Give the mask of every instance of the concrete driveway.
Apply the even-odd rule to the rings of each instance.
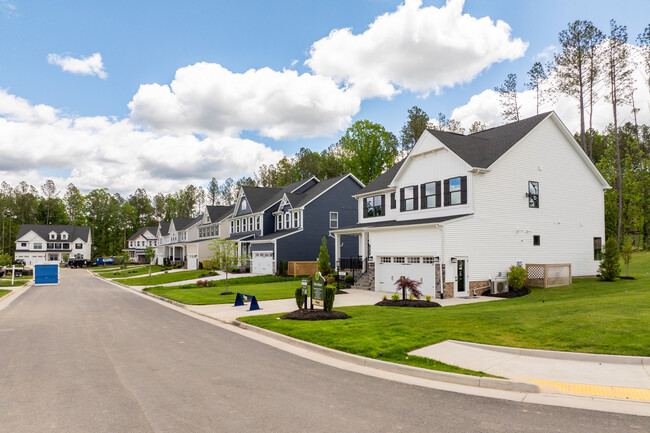
[[[30,288],[0,313],[0,432],[289,432],[392,432],[543,431],[592,432],[650,431],[650,418],[521,403],[460,394],[374,378],[310,361],[186,315],[89,275],[84,270],[63,270],[59,286]]]

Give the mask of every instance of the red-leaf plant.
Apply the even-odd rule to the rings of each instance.
[[[402,291],[402,298],[406,301],[406,289],[412,294],[414,298],[419,299],[422,297],[422,293],[419,289],[419,287],[422,283],[418,281],[411,279],[407,277],[402,277],[395,281],[395,285],[397,286],[396,292]]]

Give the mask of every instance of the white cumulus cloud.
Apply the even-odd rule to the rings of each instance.
[[[107,74],[104,69],[102,58],[100,53],[95,53],[88,57],[75,58],[70,56],[62,56],[58,54],[48,54],[48,63],[60,66],[63,71],[81,75],[94,75],[102,79],[107,79]]]
[[[508,24],[500,20],[495,22],[488,17],[478,18],[462,13],[465,0],[450,0],[442,7],[422,7],[422,0],[407,0],[395,12],[387,13],[376,18],[366,31],[355,35],[350,28],[335,29],[326,37],[314,43],[310,51],[310,57],[305,63],[317,74],[330,76],[356,90],[362,98],[377,97],[390,97],[403,89],[427,95],[431,91],[438,92],[443,88],[471,81],[482,71],[494,63],[518,58],[524,55],[528,45],[519,38],[511,39],[511,29]]]
[[[276,71],[269,68],[251,69],[243,73],[232,72],[218,64],[202,62],[178,69],[171,84],[142,84],[129,105],[132,119],[156,130],[174,133],[219,133],[234,136],[245,130],[257,132],[262,136],[280,139],[306,137],[329,136],[348,126],[353,115],[359,111],[361,101],[356,95],[341,88],[330,77],[308,74],[300,74],[293,70]]]
[[[260,164],[276,163],[284,154],[252,140],[214,134],[201,140],[192,134],[167,135],[141,130],[128,119],[118,120],[105,117],[65,117],[51,107],[41,105],[35,106],[0,89],[0,156],[0,179],[14,186],[23,179],[37,186],[53,176],[44,173],[70,173],[65,176],[52,178],[62,190],[71,182],[83,190],[107,187],[126,196],[142,185],[151,193],[175,191],[188,184],[203,185],[213,176],[220,179],[254,173]]]

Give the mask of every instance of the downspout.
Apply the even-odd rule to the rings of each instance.
[[[445,226],[441,225],[442,237],[442,248],[441,255],[439,263],[440,269],[440,279],[441,283],[440,292],[440,299],[444,299],[444,293],[445,281],[442,265],[443,267],[443,263],[446,263],[445,254],[445,234],[444,227]]]

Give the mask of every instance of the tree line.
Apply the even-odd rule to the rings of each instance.
[[[479,132],[487,128],[482,122],[475,122],[466,130],[457,120],[449,119],[441,112],[434,119],[418,106],[408,109],[407,119],[397,136],[379,124],[366,120],[355,121],[334,144],[319,152],[302,147],[294,156],[283,158],[275,164],[260,166],[255,174],[235,180],[229,178],[220,182],[214,176],[205,187],[189,185],[173,193],[151,195],[143,188],[138,188],[126,198],[103,187],[83,195],[73,183],[61,192],[51,179],[37,188],[23,181],[13,187],[5,182],[0,183],[0,216],[2,220],[2,252],[14,253],[16,235],[21,224],[69,224],[90,226],[93,237],[94,256],[117,255],[126,245],[126,239],[141,227],[156,225],[160,221],[178,217],[190,218],[198,215],[206,205],[233,204],[240,185],[278,187],[313,176],[322,180],[350,172],[366,185],[391,166],[406,156],[426,127],[462,134]],[[650,193],[647,187],[650,180],[650,127],[636,123],[636,115],[640,109],[634,103],[634,91],[630,78],[632,67],[626,29],[612,21],[607,37],[588,21],[575,21],[559,34],[561,51],[555,55],[554,62],[545,67],[536,62],[529,72],[528,88],[535,90],[537,109],[544,98],[565,94],[575,98],[580,115],[580,129],[576,134],[577,141],[613,188],[605,194],[606,235],[617,237],[619,244],[622,233],[638,233],[650,240]],[[506,121],[518,121],[521,107],[517,99],[517,75],[510,74],[502,86],[497,87]],[[612,105],[612,122],[603,132],[592,128],[593,106],[600,96],[606,98]],[[637,39],[646,77],[650,76],[650,24]],[[617,120],[620,108],[630,106],[635,120],[621,126]],[[541,86],[551,79],[555,80],[552,85]],[[646,91],[650,91],[650,78],[648,78]]]

